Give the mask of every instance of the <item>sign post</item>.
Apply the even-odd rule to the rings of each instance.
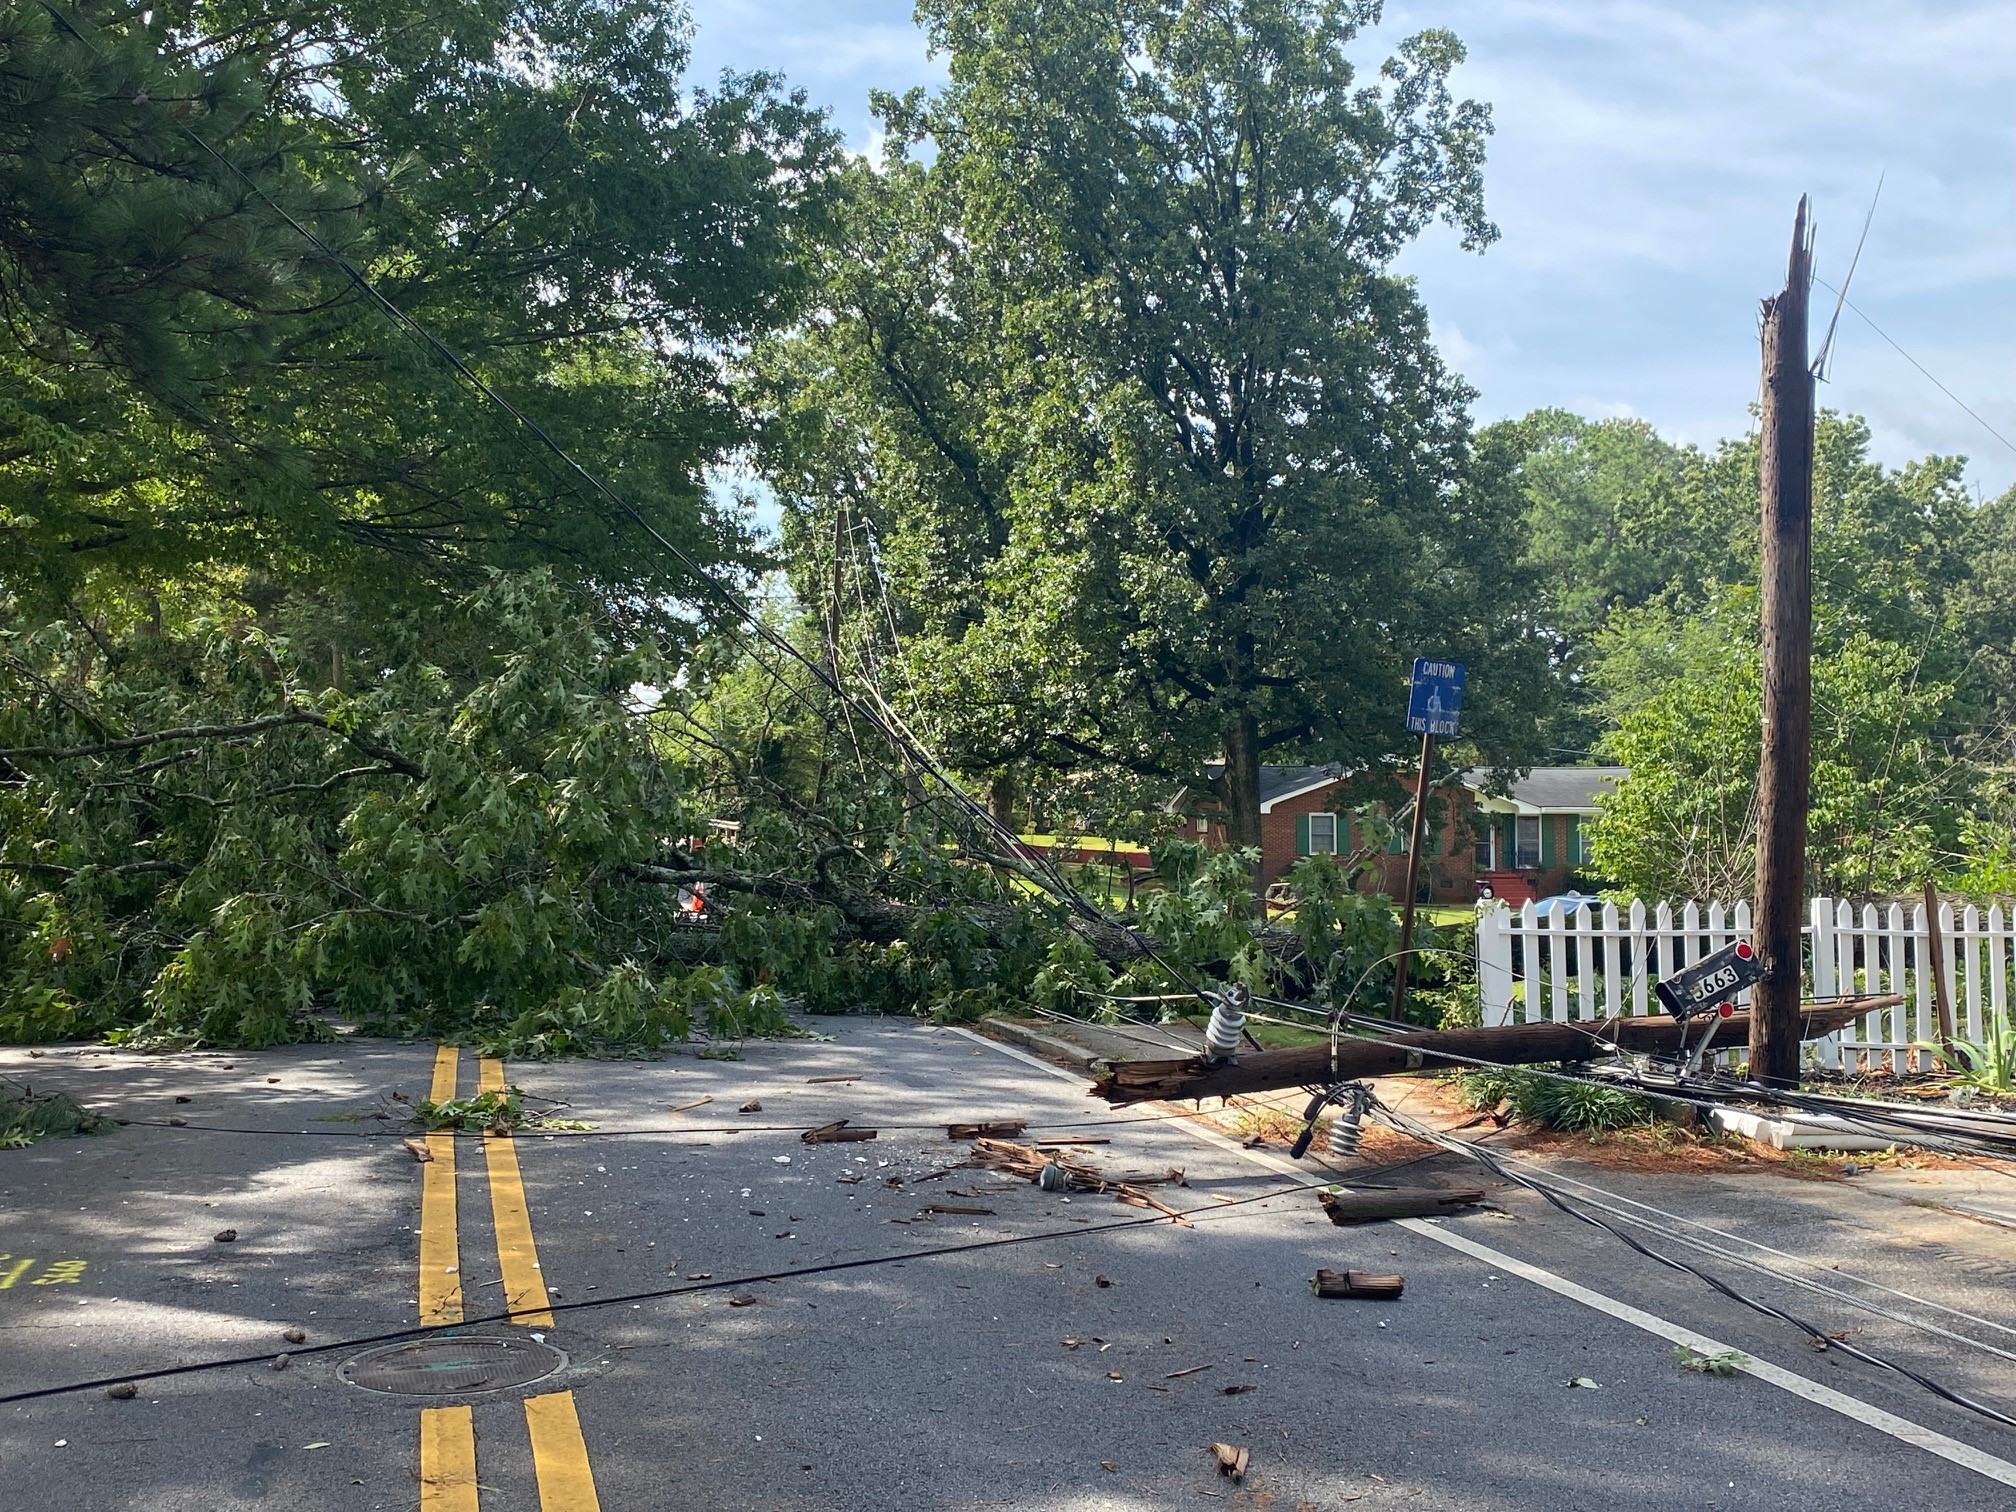
[[[1412,937],[1420,858],[1426,831],[1426,814],[1434,741],[1439,737],[1454,737],[1458,732],[1460,711],[1465,683],[1465,667],[1459,663],[1417,657],[1414,664],[1406,728],[1423,736],[1412,812],[1398,951],[1395,960],[1395,980],[1391,1017],[1397,1021],[1403,1018],[1412,948]]]

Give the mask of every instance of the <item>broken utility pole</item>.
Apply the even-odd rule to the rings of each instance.
[[[1335,1044],[1245,1054],[1235,1062],[1203,1058],[1113,1061],[1091,1091],[1116,1106],[1152,1100],[1219,1098],[1292,1087],[1325,1086],[1348,1080],[1410,1072],[1442,1072],[1475,1064],[1508,1065],[1584,1061],[1618,1052],[1675,1056],[1690,1044],[1688,1026],[1663,1014],[1565,1022],[1552,1021],[1400,1034],[1377,1039],[1345,1035]],[[1863,1013],[1903,1002],[1901,997],[1889,994],[1807,1006],[1794,1020],[1794,1037],[1817,1038],[1841,1028]],[[1721,1022],[1732,1041],[1750,1028],[1741,1014]]]
[[[1812,267],[1808,201],[1803,195],[1797,210],[1785,288],[1762,306],[1761,491],[1762,746],[1758,780],[1755,941],[1767,972],[1754,989],[1749,1028],[1749,1074],[1766,1085],[1795,1086],[1799,1077],[1803,910],[1810,778],[1811,660],[1811,533],[1815,390],[1808,357],[1808,309]]]

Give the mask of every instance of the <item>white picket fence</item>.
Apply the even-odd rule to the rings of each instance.
[[[1542,917],[1531,901],[1516,913],[1502,903],[1480,906],[1478,918],[1479,983],[1485,1024],[1586,1019],[1660,1011],[1651,984],[1731,942],[1752,935],[1749,902],[1647,906],[1636,900],[1623,910],[1608,902]],[[1919,1069],[1926,1061],[1922,1046],[1937,1038],[1924,903],[1855,904],[1815,897],[1803,930],[1802,979],[1806,997],[1901,993],[1903,1005],[1873,1012],[1839,1033],[1806,1045],[1808,1062],[1839,1069]],[[1986,909],[1939,904],[1945,981],[1960,1037],[1978,1042],[2009,1023],[2014,915],[1999,904]]]

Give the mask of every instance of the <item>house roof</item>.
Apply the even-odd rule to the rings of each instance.
[[[1464,785],[1476,793],[1482,806],[1518,813],[1593,813],[1630,769],[1619,766],[1556,766],[1533,768],[1502,794],[1488,792],[1493,772],[1487,768],[1472,768],[1463,775]],[[1346,776],[1341,763],[1309,765],[1262,764],[1259,773],[1259,794],[1262,813],[1270,812],[1277,803],[1337,783]],[[1181,789],[1168,805],[1173,812],[1193,790]],[[1210,763],[1205,770],[1215,780],[1223,771],[1222,763]]]
[[[1341,781],[1344,775],[1342,764],[1335,762],[1315,765],[1286,765],[1264,764],[1259,769],[1258,789],[1262,813],[1270,812],[1275,803]],[[1208,775],[1215,779],[1223,773],[1223,763],[1209,763],[1206,768]]]
[[[1492,775],[1490,769],[1476,768],[1465,773],[1463,782],[1487,802],[1494,798],[1507,799],[1517,812],[1562,812],[1593,813],[1630,769],[1622,766],[1558,766],[1533,768],[1525,777],[1513,781],[1504,794],[1487,794]]]

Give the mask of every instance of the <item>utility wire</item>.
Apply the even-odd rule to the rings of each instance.
[[[1690,1275],[1739,1305],[1789,1324],[1823,1347],[1839,1350],[1870,1365],[1896,1373],[1946,1401],[2007,1427],[2016,1428],[2016,1418],[1970,1397],[1910,1367],[1833,1336],[1792,1313],[1743,1292],[1718,1277],[1676,1257],[1651,1249],[1609,1221],[1579,1208],[1541,1182],[1511,1169],[1498,1155],[1393,1111],[1375,1099],[1372,1106],[1380,1118],[1398,1131],[1472,1159],[1509,1182],[1533,1191],[1569,1217],[1603,1230],[1639,1254],[1664,1267]]]
[[[422,1325],[310,1346],[290,1346],[287,1353],[293,1357],[345,1352],[385,1343],[462,1333],[472,1326],[518,1321],[530,1315],[556,1314],[645,1302],[754,1285],[1087,1236],[1173,1222],[1169,1215],[1156,1215],[957,1244],[678,1285],[579,1301],[551,1303],[545,1307],[512,1309],[465,1319],[458,1324]],[[241,1366],[271,1363],[273,1350],[255,1354],[224,1357],[130,1374],[116,1375],[0,1395],[0,1405],[11,1405],[128,1383],[167,1379]],[[1180,1216],[1186,1220],[1206,1218],[1330,1184],[1298,1181],[1239,1198],[1184,1210]]]
[[[1839,294],[1842,303],[1853,312],[1875,333],[1924,376],[1947,397],[2013,453],[2016,453],[2016,444],[1983,417],[1942,382],[1847,297],[1844,291],[1833,290],[1833,286],[1816,277],[1815,281]]]
[[[1582,1189],[1624,1207],[1611,1207],[1589,1198],[1581,1198],[1627,1221],[1658,1230],[1658,1225],[1624,1211],[1626,1207],[1749,1249],[1774,1259],[1820,1271],[1827,1275],[2016,1338],[2016,1328],[1831,1265],[1632,1198],[1554,1169],[1543,1169],[1517,1155],[1502,1151],[1499,1158],[1543,1172],[1539,1179]],[[1667,1230],[1669,1235],[1796,1285],[1815,1286],[1766,1265]],[[1859,1298],[1822,1286],[1817,1289],[1915,1327],[1929,1326],[1874,1306]],[[1934,1327],[1932,1331],[2016,1361],[2016,1353]]]

